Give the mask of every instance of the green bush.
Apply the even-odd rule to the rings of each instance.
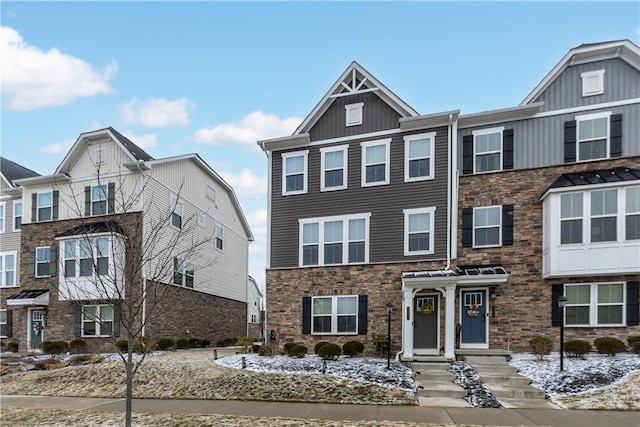
[[[125,353],[128,352],[128,341],[124,339],[123,339],[116,341],[116,345],[118,349],[121,353]]]
[[[623,352],[627,349],[623,341],[613,337],[602,337],[595,340],[594,343],[599,354],[603,354],[610,355],[615,355],[619,353]]]
[[[233,345],[235,340],[232,338],[226,338],[223,340],[224,346],[229,346]]]
[[[340,355],[342,351],[339,345],[332,343],[327,343],[320,348],[317,354],[324,360],[336,360]]]
[[[72,353],[81,353],[85,352],[87,347],[87,343],[82,339],[78,338],[76,338],[69,343],[69,348]]]
[[[271,346],[265,345],[261,345],[258,350],[258,355],[261,356],[272,356],[273,354],[273,348],[272,350]]]
[[[636,336],[631,336],[627,338],[627,343],[628,341],[629,346],[633,346],[636,342],[640,342],[640,335]]]
[[[236,340],[235,344],[242,347],[241,353],[248,353],[252,352],[252,347],[253,341],[251,338],[247,337],[237,337]]]
[[[189,348],[199,348],[200,346],[200,339],[191,337],[193,338],[188,338]]]
[[[342,350],[343,354],[353,357],[357,356],[362,354],[364,350],[364,345],[359,341],[350,341],[348,342],[347,342],[343,345]]]
[[[58,354],[63,353],[67,351],[69,347],[68,343],[64,341],[43,341],[40,345],[40,347],[44,353],[49,354]]]
[[[164,351],[168,350],[175,346],[175,340],[171,338],[161,338],[157,340],[156,345],[157,349]]]
[[[224,340],[220,340],[216,342],[216,347],[225,347],[225,343]]]
[[[152,345],[152,341],[150,337],[146,336],[138,336],[134,342],[134,351],[138,354],[142,354],[146,352],[150,349]]]
[[[582,340],[572,340],[564,343],[564,352],[570,357],[581,357],[588,353],[592,351],[592,345],[588,341]]]
[[[200,346],[202,348],[206,348],[210,346],[211,342],[211,341],[207,339],[203,339],[202,341],[201,339]]]
[[[387,335],[381,334],[373,334],[373,342],[376,353],[380,355],[380,356],[384,356],[386,354],[387,350],[388,342]]]
[[[303,357],[307,354],[307,347],[303,345],[297,344],[292,347],[291,347],[289,355],[292,357],[302,358]]]
[[[18,342],[12,341],[7,343],[7,351],[12,352],[18,352],[19,347]]]
[[[262,346],[259,344],[253,344],[251,348],[252,348],[252,353],[256,353],[260,350],[258,349]]]
[[[640,355],[640,341],[636,341],[638,342],[634,342],[632,346],[632,351],[636,354]]]
[[[181,338],[177,340],[176,339],[175,347],[178,349],[185,349],[189,348],[189,340],[185,338]]]
[[[297,343],[293,342],[288,342],[283,345],[284,352],[288,355],[291,356],[291,350],[293,347],[297,345]]]
[[[314,352],[315,354],[319,354],[319,352],[320,348],[326,344],[330,343],[325,341],[321,341],[317,343],[316,343],[314,347]]]
[[[545,356],[551,352],[553,345],[552,341],[548,338],[540,336],[536,336],[529,341],[529,345],[532,353],[539,359],[537,360],[543,360]]]

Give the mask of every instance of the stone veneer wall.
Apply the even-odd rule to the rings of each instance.
[[[555,284],[640,280],[640,275],[564,278],[543,280],[542,275],[542,202],[540,198],[545,191],[561,174],[591,170],[605,169],[622,166],[638,167],[640,158],[635,157],[597,162],[592,162],[522,170],[506,171],[479,175],[461,176],[459,182],[459,197],[458,252],[457,265],[474,264],[501,264],[507,269],[509,276],[508,282],[496,288],[499,295],[493,303],[497,315],[490,318],[490,348],[506,348],[507,334],[511,334],[511,349],[517,351],[529,351],[528,342],[533,336],[542,335],[554,340],[556,351],[559,347],[559,327],[551,326],[551,287]],[[514,204],[514,245],[493,248],[465,248],[461,247],[462,209],[466,207],[476,207],[503,204]],[[565,328],[565,340],[578,339],[592,340],[602,336],[615,336],[626,342],[627,336],[640,335],[640,326],[631,327]]]

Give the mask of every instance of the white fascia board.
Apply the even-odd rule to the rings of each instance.
[[[47,292],[35,298],[23,299],[7,299],[7,306],[49,306],[49,298],[50,292]]]
[[[461,115],[459,117],[458,128],[461,129],[478,126],[487,125],[509,121],[518,120],[529,118],[533,118],[542,108],[545,102],[539,102],[537,103],[501,109],[491,110],[477,113]]]
[[[51,175],[32,177],[19,179],[14,181],[14,184],[27,188],[26,187],[41,185],[55,184],[63,182],[64,183],[69,182],[71,179],[69,175],[62,173]]]
[[[441,112],[427,115],[423,115],[411,117],[403,117],[399,119],[401,130],[411,130],[448,125],[458,120],[460,110],[450,110],[452,111]]]
[[[311,144],[310,135],[307,133],[303,134],[264,140],[258,141],[257,143],[261,148],[264,152],[270,152],[294,148],[306,147]]]
[[[458,285],[461,286],[486,285],[496,285],[504,283],[508,280],[509,274],[496,274],[494,275],[486,275],[464,276],[458,276]]]

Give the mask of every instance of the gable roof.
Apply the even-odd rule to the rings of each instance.
[[[299,135],[307,133],[333,103],[337,97],[367,92],[373,92],[386,103],[403,117],[417,116],[418,113],[391,91],[360,65],[354,60],[342,74],[311,112],[294,132],[293,135]]]
[[[564,70],[570,66],[609,59],[618,58],[626,62],[640,72],[640,48],[634,43],[629,40],[617,40],[597,43],[583,44],[570,50],[561,60],[520,104],[521,105],[529,104],[539,96],[543,91],[547,89]]]
[[[12,187],[15,186],[14,181],[18,179],[40,176],[40,174],[29,169],[5,158],[0,157],[0,172],[5,181],[9,183]]]

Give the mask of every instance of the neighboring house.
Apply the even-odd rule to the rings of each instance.
[[[20,349],[35,350],[41,341],[70,340],[82,337],[94,351],[113,348],[109,335],[120,336],[120,314],[126,304],[140,297],[139,314],[151,316],[141,332],[155,340],[162,337],[208,339],[213,341],[244,335],[247,323],[248,245],[254,238],[232,188],[196,154],[155,159],[111,127],[81,134],[53,175],[22,178],[13,182],[22,188],[23,209],[20,274],[20,286],[10,295],[2,295],[1,306],[12,312],[12,334]],[[148,281],[165,284],[166,297],[153,300],[158,294]]]
[[[264,326],[263,322],[264,314],[263,315],[264,305],[263,294],[256,281],[252,276],[248,276],[247,299],[247,319],[248,323],[247,328],[247,336],[251,338],[263,340],[264,336]]]
[[[20,263],[20,243],[23,215],[22,189],[14,184],[15,180],[39,176],[39,174],[5,158],[0,157],[0,275],[0,299],[2,303],[0,307],[0,338],[12,338],[13,311],[8,310],[4,302],[7,296],[15,292],[20,285],[19,267]]]

